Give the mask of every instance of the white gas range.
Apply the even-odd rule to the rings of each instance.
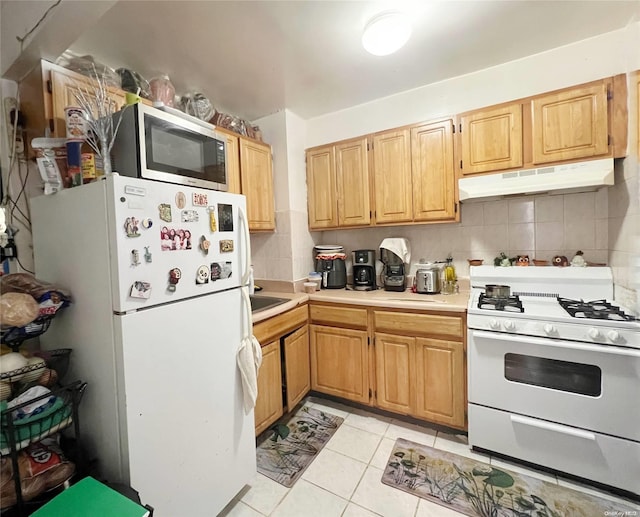
[[[502,267],[480,266],[471,268],[470,278],[472,289],[468,309],[468,359],[469,443],[473,447],[489,450],[607,485],[640,496],[640,412],[638,404],[640,393],[640,323],[633,314],[612,302],[613,284],[610,268]],[[486,284],[509,285],[512,297],[507,298],[489,298],[484,295]]]

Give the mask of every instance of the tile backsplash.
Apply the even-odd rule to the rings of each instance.
[[[498,200],[466,202],[461,205],[461,223],[456,223],[326,231],[322,235],[322,243],[342,244],[348,253],[356,249],[377,249],[383,238],[390,237],[404,237],[410,240],[412,251],[412,263],[422,258],[431,261],[444,259],[451,252],[459,275],[468,276],[468,259],[482,259],[489,265],[502,250],[510,257],[520,254],[525,254],[532,258],[551,260],[554,255],[565,255],[570,260],[578,250],[583,250],[585,259],[590,262],[606,263],[608,259],[608,196],[607,187],[597,191],[573,194],[526,196]]]

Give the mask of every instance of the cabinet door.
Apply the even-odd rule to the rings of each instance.
[[[232,193],[241,194],[242,192],[240,173],[239,137],[225,133],[223,133],[226,138],[226,165],[228,185],[228,192]]]
[[[405,222],[411,221],[413,212],[412,205],[412,190],[410,152],[410,132],[407,130],[390,131],[372,136],[373,140],[375,195],[375,222],[380,223]]]
[[[450,341],[422,338],[416,338],[416,403],[415,416],[454,427],[464,428],[465,422],[465,396],[466,388],[464,372],[464,352],[462,343]]]
[[[247,197],[247,210],[249,229],[253,231],[268,230],[275,230],[275,208],[274,203],[271,146],[246,139],[240,137],[240,162],[242,193]]]
[[[310,325],[311,339],[311,385],[313,390],[363,403],[369,403],[368,349],[367,331],[336,328],[318,325]]]
[[[371,219],[370,214],[369,181],[367,153],[367,139],[363,138],[355,141],[346,142],[335,145],[336,176],[338,195],[338,225],[342,227],[364,225],[368,225]]]
[[[415,338],[381,333],[375,333],[376,377],[376,405],[381,408],[396,412],[407,414],[412,414],[415,406],[415,384],[413,363],[415,363]]]
[[[576,88],[571,90],[547,95],[532,100],[533,162],[536,164],[608,154],[607,87],[603,80],[598,84]]]
[[[338,223],[337,210],[337,196],[335,172],[335,151],[333,145],[307,151],[306,157],[307,171],[308,205],[309,229],[320,229],[336,227]]]
[[[452,119],[411,128],[411,144],[413,195],[413,211],[414,221],[434,221],[455,220],[456,213],[455,198],[455,180],[453,156],[453,144]]]
[[[258,394],[254,410],[255,420],[255,431],[257,435],[266,429],[269,425],[277,420],[283,414],[281,362],[279,341],[273,341],[262,348],[263,357],[261,366],[258,373]]]
[[[52,70],[51,73],[52,97],[52,109],[54,124],[54,135],[61,138],[66,137],[65,108],[69,106],[80,106],[77,96],[81,94],[88,97],[95,97],[94,93],[96,82],[90,78],[71,71],[60,72],[62,71]],[[111,105],[103,111],[111,113],[118,111],[125,103],[125,96],[123,91],[113,88],[108,88],[108,98]],[[93,114],[97,116],[98,112]]]
[[[291,411],[294,406],[308,393],[311,388],[310,373],[310,361],[309,338],[308,326],[299,329],[292,334],[284,338],[284,354],[285,374],[287,394],[287,410]]]
[[[484,109],[470,112],[461,116],[461,140],[462,174],[471,174],[481,172],[489,172],[523,166],[523,133],[522,110],[521,104],[514,104],[504,107]]]

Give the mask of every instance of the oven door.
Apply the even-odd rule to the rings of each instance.
[[[640,350],[477,330],[469,330],[469,402],[480,405],[625,438],[640,441],[640,415],[637,397],[640,386]]]

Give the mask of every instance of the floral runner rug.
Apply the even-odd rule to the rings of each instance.
[[[564,517],[627,516],[640,515],[638,506],[612,501],[507,470],[493,467],[485,463],[399,438],[395,444],[382,477],[382,483],[439,504],[468,516],[477,517]]]
[[[260,473],[287,487],[291,487],[303,473],[342,423],[343,418],[304,406],[285,424],[278,423],[260,435],[257,448],[257,468]]]

